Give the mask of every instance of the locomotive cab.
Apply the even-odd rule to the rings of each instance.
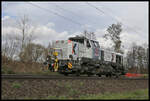
[[[72,49],[73,47],[72,51],[73,49],[72,53],[73,57],[77,56],[78,59],[84,58],[93,59],[95,60],[100,59],[100,53],[99,55],[100,51],[99,53],[100,49],[100,46],[98,42],[98,41],[87,39],[89,38],[83,37],[75,36],[77,37],[70,37],[69,40],[73,41],[73,45]]]

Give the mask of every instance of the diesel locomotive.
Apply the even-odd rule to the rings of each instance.
[[[126,70],[123,65],[123,55],[119,53],[114,52],[103,49],[101,47],[98,41],[90,39],[84,36],[76,36],[74,37],[69,37],[68,40],[61,40],[53,41],[52,44],[51,52],[47,58],[45,63],[49,68],[50,70],[54,72],[58,72],[65,75],[73,74],[77,76],[79,76],[83,74],[87,74],[88,76],[95,75],[99,76],[100,78],[103,74],[104,75],[107,77],[115,76],[117,77],[126,73]]]

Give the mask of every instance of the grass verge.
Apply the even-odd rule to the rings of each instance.
[[[109,99],[107,100],[120,99],[135,99],[140,100],[138,99],[142,100],[149,99],[148,94],[148,89],[144,89],[142,90],[138,90],[131,92],[117,93],[112,93],[98,94],[96,95],[92,94],[82,95],[78,98],[75,98],[63,96],[55,97],[57,96],[49,96],[45,99],[82,99],[80,100],[86,99],[84,100],[89,99],[105,99],[103,100],[107,99],[105,100]]]
[[[103,94],[93,95],[80,96],[79,100],[80,99],[109,99],[107,100],[112,99],[148,99],[149,98],[148,95],[148,89],[143,89],[145,90],[138,90],[131,92],[117,93],[107,93]]]

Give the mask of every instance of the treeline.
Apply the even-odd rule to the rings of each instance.
[[[36,38],[35,32],[36,28],[31,24],[31,20],[29,19],[27,15],[24,15],[21,17],[16,21],[17,29],[19,29],[19,33],[16,33],[16,31],[12,31],[12,33],[6,34],[8,33],[3,33],[2,42],[2,55],[3,57],[7,57],[7,60],[17,60],[21,62],[40,62],[40,63],[44,61],[48,53],[48,47],[51,47],[49,42],[49,46],[47,47],[45,47],[40,44],[36,44],[33,42]]]
[[[107,32],[103,37],[106,39],[110,39],[112,41],[113,45],[111,49],[112,49],[116,52],[118,52],[126,55],[124,59],[124,65],[125,65],[128,70],[129,68],[129,72],[140,73],[148,73],[148,67],[149,69],[148,64],[149,56],[148,52],[149,54],[149,49],[147,44],[145,43],[141,45],[137,45],[136,43],[132,43],[131,47],[130,48],[127,53],[128,54],[125,54],[125,50],[121,48],[122,44],[122,41],[120,36],[122,33],[122,24],[120,23],[116,23],[118,24],[113,24],[107,28]]]
[[[36,73],[37,74],[42,73],[46,73],[43,71],[48,71],[46,67],[46,66],[43,65],[43,63],[45,60],[48,54],[49,50],[51,46],[50,42],[48,46],[49,47],[46,47],[40,44],[33,43],[32,41],[28,42],[29,41],[23,41],[27,44],[24,44],[22,48],[22,41],[21,40],[17,40],[14,38],[10,38],[10,40],[4,40],[6,41],[2,43],[2,73],[5,74],[18,73],[29,73],[33,74]],[[9,37],[9,36],[10,35],[6,36]]]
[[[9,61],[18,61],[24,63],[43,63],[45,60],[48,54],[48,52],[51,50],[49,50],[51,46],[50,42],[48,46],[49,47],[46,47],[40,44],[38,44],[31,42],[24,45],[22,49],[22,47],[18,47],[20,46],[20,42],[16,42],[16,40],[12,40],[14,41],[9,41],[5,43],[3,43],[2,50],[2,55],[3,59],[2,60],[6,62]],[[6,60],[3,60],[4,59]]]
[[[125,62],[124,65],[128,68],[130,72],[141,73],[148,73],[149,63],[149,48],[147,44],[145,43],[141,45],[137,45],[136,43],[132,43],[132,47],[131,45],[130,50],[129,49],[125,58]]]
[[[24,15],[17,19],[16,24],[17,32],[15,28],[11,33],[7,33],[7,31],[5,31],[2,35],[2,53],[1,51],[2,59],[2,73],[35,73],[40,72],[44,69],[43,62],[45,61],[46,57],[48,54],[49,49],[51,46],[50,42],[49,45],[46,47],[40,44],[36,44],[35,41],[37,37],[35,32],[36,28],[32,25],[31,20],[25,15]]]

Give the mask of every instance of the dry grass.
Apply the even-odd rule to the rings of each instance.
[[[2,74],[12,74],[13,73],[18,74],[22,73],[20,74],[25,73],[31,74],[40,73],[46,71],[46,67],[42,64],[38,63],[31,63],[27,62],[29,63],[24,63],[22,62],[9,60],[3,57],[2,58]]]

